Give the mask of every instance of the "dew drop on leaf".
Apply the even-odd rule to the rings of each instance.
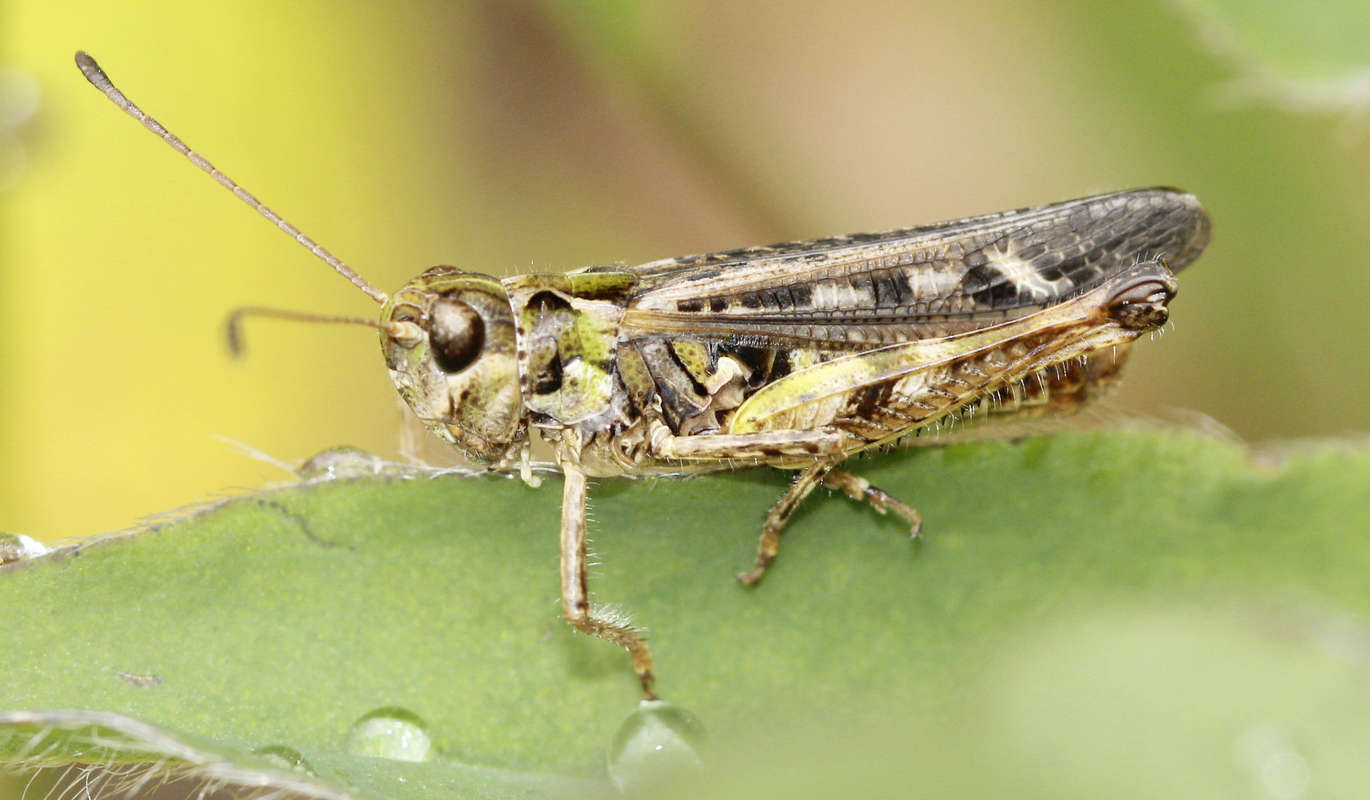
[[[385,758],[402,761],[419,762],[429,760],[432,748],[432,743],[425,724],[418,716],[402,708],[388,707],[372,711],[360,718],[353,726],[348,739],[348,751],[354,755]]]
[[[706,739],[702,724],[692,714],[674,705],[658,700],[643,701],[637,710],[626,719],[615,734],[607,756],[607,771],[610,779],[623,794],[637,794],[648,787],[664,787],[702,774],[704,765],[702,754]]]

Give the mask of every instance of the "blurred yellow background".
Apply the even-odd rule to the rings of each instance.
[[[292,462],[339,443],[395,455],[400,417],[371,331],[260,321],[248,325],[248,358],[230,362],[221,337],[225,312],[243,303],[371,316],[375,305],[98,96],[72,66],[73,50],[88,49],[133,100],[301,228],[386,291],[438,262],[500,275],[619,263],[792,238],[895,227],[1141,185],[1176,185],[1198,194],[1215,220],[1211,251],[1182,278],[1173,332],[1139,349],[1124,387],[1109,405],[1145,415],[1198,410],[1252,441],[1363,432],[1369,427],[1366,322],[1370,139],[1333,109],[1298,114],[1228,92],[1244,63],[1177,2],[734,2],[176,3],[148,0],[115,4],[60,2],[11,4],[0,28],[0,382],[0,528],[47,540],[126,527],[143,516],[287,476],[214,438],[230,437]]]

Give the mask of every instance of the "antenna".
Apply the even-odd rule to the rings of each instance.
[[[381,321],[357,317],[320,314],[250,306],[233,309],[226,321],[226,339],[231,355],[238,358],[244,351],[244,342],[241,329],[244,316],[267,317],[297,321],[370,326],[384,332],[397,342],[411,344],[421,340],[424,334],[419,326],[411,322],[385,320]]]
[[[95,60],[83,51],[77,51],[75,55],[76,64],[88,81],[110,99],[114,104],[127,113],[231,192],[360,289],[382,305],[388,301],[388,295],[372,285],[339,259],[284,219],[196,152],[192,150],[154,118],[148,115],[126,97],[111,81]]]

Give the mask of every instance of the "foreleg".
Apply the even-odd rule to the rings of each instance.
[[[628,650],[634,670],[640,679],[644,698],[656,699],[651,687],[655,677],[652,657],[646,643],[638,632],[624,621],[596,614],[590,603],[587,582],[587,497],[586,476],[577,465],[563,460],[564,484],[561,535],[560,573],[562,605],[565,618],[576,630],[611,642]]]

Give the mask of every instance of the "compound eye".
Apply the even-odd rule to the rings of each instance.
[[[471,365],[481,353],[485,339],[485,325],[479,313],[465,302],[449,299],[440,299],[434,305],[431,316],[430,339],[434,361],[443,372],[450,374],[458,373]]]

